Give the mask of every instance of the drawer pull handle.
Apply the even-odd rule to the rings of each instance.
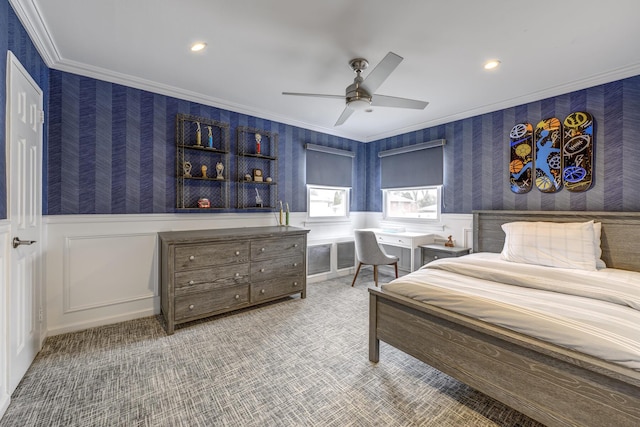
[[[435,259],[438,259],[438,256],[436,255],[435,254],[433,258]]]
[[[298,263],[293,263],[293,267],[297,267]]]
[[[263,294],[265,294],[265,289],[261,289],[260,293]]]
[[[298,282],[296,281],[292,283],[294,284],[293,285],[294,287],[298,286]]]
[[[240,297],[240,295],[236,294],[235,297],[235,298],[237,301]]]
[[[265,250],[264,246],[263,249],[262,247],[260,251],[262,252],[266,251]]]
[[[235,254],[237,256],[241,255],[240,254],[240,251],[236,251]]]
[[[293,245],[295,249],[296,248],[298,247],[298,244],[297,243]]]
[[[189,305],[189,310],[193,310],[194,308],[194,304],[190,304],[192,305]]]
[[[190,280],[188,284],[191,285],[192,285],[196,282],[194,280]]]
[[[193,261],[195,258],[195,256],[191,255],[189,258],[190,261]]]
[[[240,277],[240,273],[236,272],[238,273],[235,273],[235,277]]]
[[[264,272],[265,270],[266,269],[262,268],[261,267],[260,272]]]

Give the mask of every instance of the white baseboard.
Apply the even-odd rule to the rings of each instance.
[[[11,401],[10,397],[7,393],[2,393],[0,396],[0,419],[2,418],[6,411]]]

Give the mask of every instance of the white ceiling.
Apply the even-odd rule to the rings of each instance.
[[[71,72],[365,142],[375,140],[640,74],[639,0],[480,0],[315,0],[10,0],[49,67]],[[333,126],[345,106],[342,100],[283,96],[282,91],[342,94],[355,77],[347,62],[356,56],[368,59],[372,68],[391,50],[405,58],[376,93],[431,102],[423,111],[377,107],[372,113],[356,112],[343,126]],[[499,69],[489,73],[482,68],[484,61],[495,57],[503,62]],[[195,54],[188,49],[195,40],[209,43],[205,51]]]

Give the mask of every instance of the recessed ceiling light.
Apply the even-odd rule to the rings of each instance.
[[[497,68],[501,63],[501,61],[497,60],[492,60],[488,61],[484,64],[484,68],[487,70],[491,70]]]
[[[198,43],[194,43],[191,47],[191,51],[196,52],[203,50],[207,45],[206,43],[202,42],[196,42]]]

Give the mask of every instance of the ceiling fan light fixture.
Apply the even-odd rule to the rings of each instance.
[[[486,70],[491,70],[495,69],[499,67],[501,63],[501,61],[497,60],[493,59],[495,60],[490,60],[486,62],[485,61],[484,68]]]
[[[193,44],[192,43],[190,50],[193,52],[198,52],[203,50],[206,48],[207,44],[203,42],[197,42]]]
[[[359,111],[363,111],[369,109],[371,106],[371,101],[370,99],[362,98],[356,98],[348,101],[348,106],[353,109]]]

